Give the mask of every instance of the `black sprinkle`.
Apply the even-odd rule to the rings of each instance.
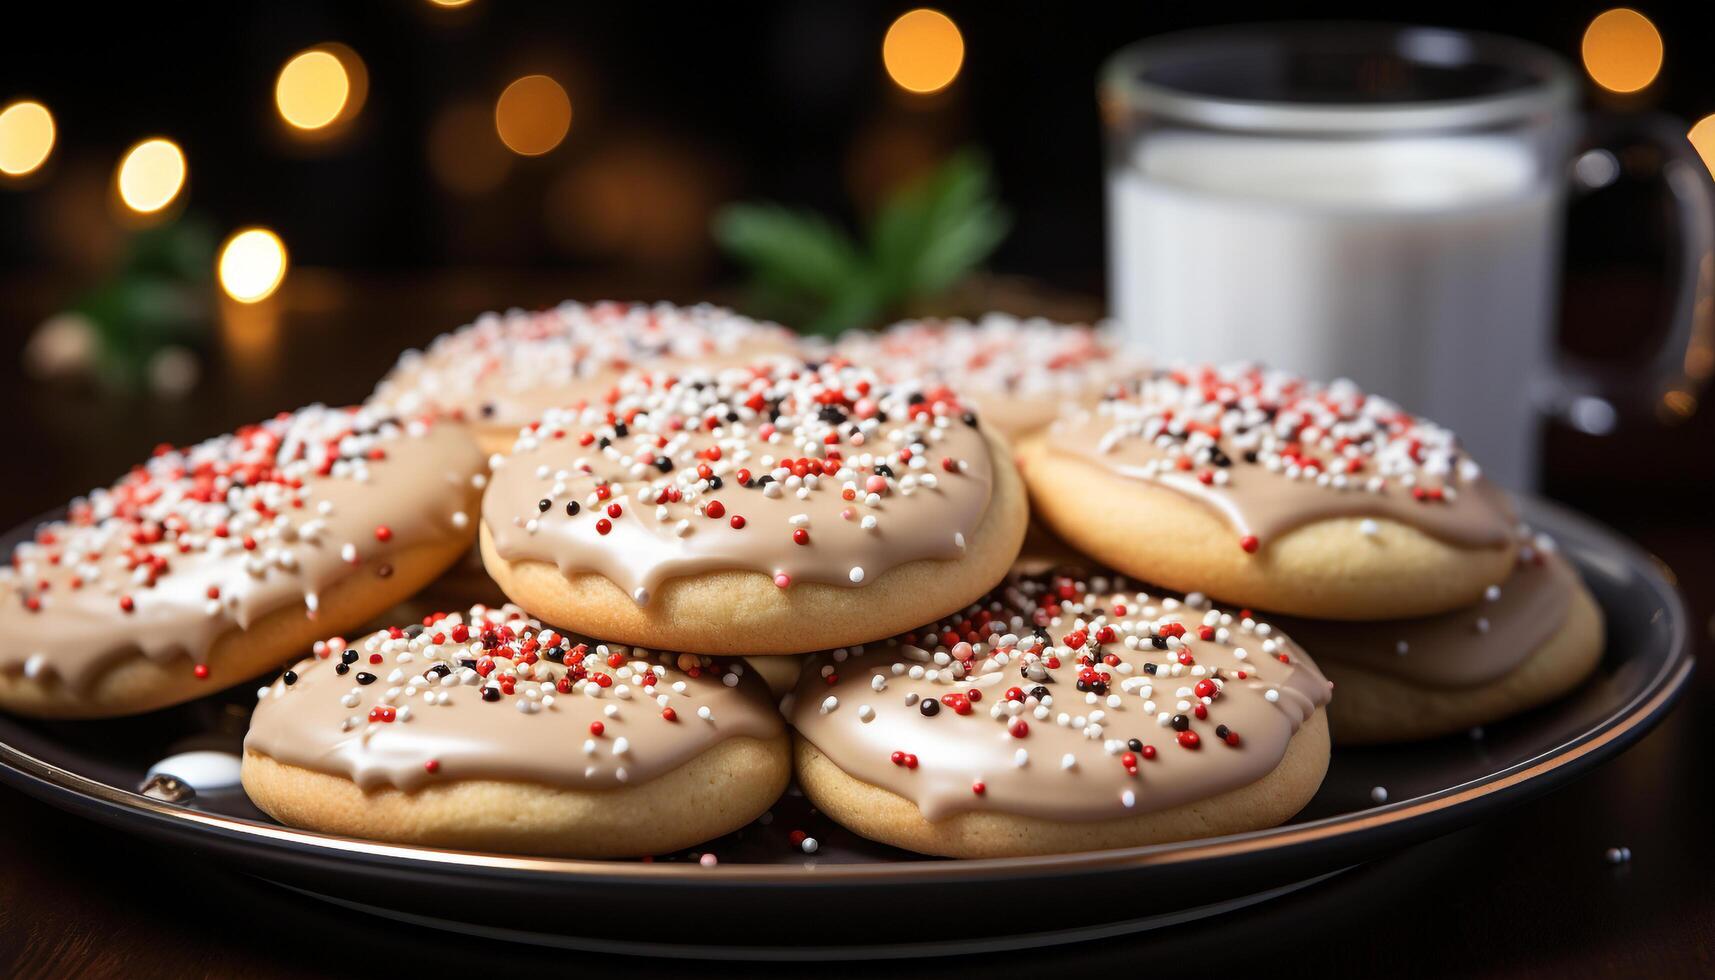
[[[1218,725],[1215,731],[1216,737],[1225,740],[1230,732],[1228,726],[1224,725]]]
[[[1038,685],[1029,692],[1031,696],[1041,701],[1048,699],[1050,695],[1049,689],[1044,686]]]
[[[345,663],[340,663],[335,665],[336,674],[343,675],[350,671],[350,666]]]
[[[416,638],[421,635],[426,631],[426,627],[420,623],[413,623],[405,628],[403,631],[408,638]]]
[[[1151,641],[1153,646],[1158,649],[1167,649],[1167,641],[1165,637],[1157,636],[1152,636]]]
[[[1157,665],[1153,663],[1144,663],[1143,668],[1144,672],[1149,675],[1155,675],[1157,672]]]
[[[895,476],[894,472],[890,467],[885,464],[876,464],[873,469],[876,474],[884,477],[891,478]]]
[[[581,511],[581,506],[577,501],[573,500],[568,502],[566,506],[566,512],[568,516],[575,516]]]
[[[1175,731],[1183,732],[1189,729],[1190,721],[1186,715],[1181,714],[1177,714],[1171,717],[1170,724]]]
[[[1247,451],[1243,453],[1242,458],[1248,463],[1254,464],[1258,462],[1258,454],[1254,451]]]
[[[674,464],[669,457],[661,456],[656,459],[654,464],[659,471],[663,473],[671,472]]]
[[[939,701],[931,697],[922,699],[919,703],[919,709],[922,715],[928,717],[932,717],[938,714],[940,710],[940,705]]]
[[[628,425],[622,422],[616,424],[614,427],[615,436],[622,438],[627,436],[629,432]]]
[[[377,680],[376,675],[366,672],[361,671],[356,674],[355,679],[359,684],[366,685],[373,683]]]
[[[836,426],[848,420],[846,414],[837,407],[832,405],[826,405],[818,413],[818,418],[822,421]]]
[[[919,392],[913,392],[908,399],[908,404],[913,405],[921,404],[927,401],[926,396]]]
[[[341,660],[343,664],[350,664],[356,662],[359,656],[356,650],[347,649],[342,653]]]
[[[611,438],[604,436],[599,439],[598,446],[599,448],[604,449],[611,446]]]
[[[286,685],[290,686],[296,683],[298,676],[295,671],[287,670],[282,674],[282,679]]]
[[[483,687],[481,696],[483,700],[491,702],[497,701],[501,698],[501,693],[499,689],[495,687]]]
[[[714,490],[720,490],[724,485],[724,480],[718,475],[709,478],[708,483],[709,489]]]
[[[553,502],[549,499],[545,498],[538,502],[539,512],[545,512],[551,508]]]
[[[1134,738],[1127,739],[1127,748],[1134,752],[1142,751],[1143,745],[1140,739]]]
[[[437,663],[432,665],[424,672],[423,676],[428,677],[432,675],[437,678],[448,676],[451,672],[451,668],[446,663]]]
[[[964,412],[961,418],[966,425],[973,427],[977,426],[978,422],[978,418],[976,414],[972,412]]]

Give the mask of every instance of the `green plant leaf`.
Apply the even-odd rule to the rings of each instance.
[[[749,266],[755,275],[781,291],[823,298],[836,294],[850,277],[861,274],[863,259],[851,237],[821,215],[767,204],[742,204],[725,207],[715,216],[714,233],[717,241],[735,257]]]
[[[871,229],[871,249],[875,267],[890,291],[900,300],[945,289],[981,263],[1004,237],[1011,220],[993,198],[992,178],[985,159],[971,150],[954,155],[940,169],[900,190],[881,208]]]

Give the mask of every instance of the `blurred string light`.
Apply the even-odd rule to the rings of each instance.
[[[281,239],[272,231],[261,227],[240,229],[227,239],[220,251],[217,263],[217,275],[222,288],[227,295],[241,303],[257,303],[273,294],[284,279],[288,265],[287,252]]]
[[[295,129],[308,132],[325,131],[330,127],[349,122],[360,112],[367,95],[367,71],[360,57],[346,45],[330,42],[301,51],[286,62],[278,74],[275,87],[275,102],[281,118]]]
[[[535,74],[522,77],[509,84],[497,101],[494,115],[496,130],[503,143],[515,153],[525,156],[537,156],[548,153],[562,142],[570,128],[572,116],[572,105],[566,91],[557,81],[547,75]]]
[[[882,47],[884,65],[891,79],[903,89],[916,94],[930,94],[944,89],[956,79],[962,65],[965,49],[963,38],[956,24],[942,12],[927,8],[919,8],[903,14],[892,23],[885,36]]]
[[[1663,43],[1659,31],[1644,14],[1629,8],[1614,8],[1599,14],[1587,28],[1582,41],[1582,56],[1587,71],[1598,85],[1617,93],[1636,93],[1651,84],[1659,73],[1663,62]]]
[[[471,0],[428,0],[433,6],[445,8],[457,8],[467,6],[473,1]]]
[[[1688,134],[1689,140],[1711,172],[1715,175],[1715,113],[1703,118],[1693,125]]]
[[[151,214],[162,210],[178,196],[185,183],[187,171],[185,157],[178,145],[166,138],[157,137],[141,141],[128,150],[122,158],[116,172],[115,183],[120,200],[130,210],[139,214]]]
[[[40,102],[21,100],[7,105],[0,113],[0,173],[8,177],[22,177],[35,171],[46,161],[55,144],[56,130],[52,115]]]
[[[491,191],[503,182],[512,164],[512,157],[497,137],[493,115],[485,103],[474,100],[453,103],[437,115],[429,131],[428,154],[431,171],[442,185],[457,193],[474,196]]]

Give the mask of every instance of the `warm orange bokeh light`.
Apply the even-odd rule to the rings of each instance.
[[[1654,24],[1643,14],[1629,8],[1615,8],[1598,15],[1586,30],[1582,43],[1582,55],[1585,66],[1592,79],[1602,87],[1618,93],[1636,92],[1648,86],[1659,74],[1663,60],[1663,41]]]
[[[959,29],[944,13],[928,8],[920,8],[905,13],[895,20],[887,32],[883,44],[883,61],[889,75],[902,89],[919,94],[929,94],[943,89],[952,83],[959,73],[964,57],[965,45]]]
[[[115,177],[119,198],[127,208],[140,214],[150,214],[162,210],[178,196],[185,182],[187,170],[185,157],[179,146],[169,139],[157,137],[142,141],[132,147],[122,158]]]
[[[1711,114],[1698,121],[1689,131],[1688,138],[1708,168],[1715,174],[1715,114]]]
[[[33,101],[17,101],[0,110],[0,175],[11,177],[22,177],[35,171],[44,163],[52,151],[56,137],[56,128],[51,114],[41,103]]]
[[[254,227],[240,230],[227,239],[220,250],[217,266],[217,276],[224,292],[233,299],[246,304],[259,302],[275,292],[287,274],[288,258],[284,244],[275,233],[265,228]]]
[[[277,77],[275,91],[276,107],[282,119],[296,129],[306,131],[322,130],[355,118],[367,96],[367,71],[362,61],[351,48],[342,44],[328,43],[301,51],[285,63]]]
[[[515,153],[526,156],[538,156],[553,150],[566,136],[572,120],[572,106],[565,89],[550,76],[537,74],[522,77],[509,84],[497,101],[495,109],[495,126],[502,142]]]

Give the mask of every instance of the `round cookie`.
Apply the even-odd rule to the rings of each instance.
[[[1266,624],[1209,607],[1144,594],[1123,578],[1066,571],[1036,575],[1017,574],[964,613],[890,640],[813,656],[785,710],[797,732],[797,776],[808,798],[835,821],[871,839],[920,852],[955,857],[997,857],[1133,846],[1268,828],[1291,818],[1315,793],[1330,761],[1325,706],[1331,687],[1300,649]]]
[[[485,567],[510,599],[546,621],[645,646],[721,654],[792,654],[884,637],[962,607],[1003,579],[1024,535],[1027,506],[1021,481],[1002,447],[946,388],[884,383],[874,373],[835,361],[817,364],[777,357],[741,368],[626,377],[612,401],[550,412],[522,432],[511,454],[493,459],[480,536]]]
[[[604,394],[624,372],[635,367],[663,367],[736,363],[770,352],[792,351],[796,337],[779,325],[754,321],[717,306],[601,302],[588,305],[569,301],[549,310],[534,312],[519,310],[484,314],[473,323],[435,339],[424,351],[407,350],[371,396],[371,403],[409,414],[436,412],[464,420],[486,453],[509,449],[520,428],[540,417],[545,409]]]
[[[1324,386],[1258,368],[1201,368],[1156,373],[1113,387],[1093,409],[1066,416],[1020,448],[1019,459],[1031,492],[1034,513],[1073,546],[1116,568],[1180,592],[1202,592],[1233,604],[1322,619],[1367,620],[1429,615],[1471,604],[1512,569],[1514,508],[1505,492],[1487,481],[1450,432],[1340,381]]]
[[[245,742],[242,784],[255,805],[284,823],[317,831],[392,842],[485,851],[587,857],[643,856],[673,851],[737,830],[775,803],[790,779],[789,745],[783,724],[766,691],[741,663],[580,641],[525,617],[521,609],[473,607],[467,615],[439,613],[411,626],[380,631],[348,646],[337,639],[316,644],[313,654],[261,690]]]
[[[33,540],[16,548],[0,582],[0,708],[40,717],[87,718],[134,714],[200,697],[267,672],[328,631],[355,628],[416,592],[470,548],[482,483],[482,455],[460,427],[423,420],[402,421],[372,410],[311,406],[184,449],[165,447],[112,485],[71,502],[66,518],[40,526]]]
[[[953,385],[999,434],[1012,441],[1042,429],[1060,413],[1063,405],[1092,403],[1108,382],[1139,370],[1141,362],[1122,351],[1106,329],[1079,324],[1062,324],[1039,318],[1020,319],[1003,313],[989,313],[975,323],[960,319],[911,320],[898,323],[881,332],[851,331],[838,338],[833,350],[857,363],[873,367],[889,378],[916,378]]]
[[[1509,717],[1563,696],[1588,678],[1597,666],[1605,641],[1601,611],[1571,566],[1548,539],[1539,537],[1521,546],[1518,566],[1502,584],[1491,587],[1475,606],[1419,619],[1379,622],[1333,622],[1278,617],[1276,622],[1309,650],[1336,686],[1338,697],[1328,711],[1335,744],[1350,745],[1408,741],[1458,733]]]

